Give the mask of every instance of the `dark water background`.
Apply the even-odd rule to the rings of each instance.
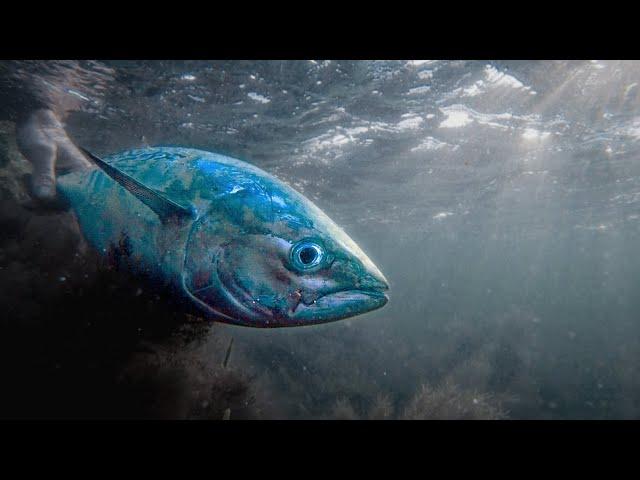
[[[341,322],[307,328],[256,330],[217,324],[169,348],[165,331],[148,337],[124,325],[135,314],[135,329],[153,330],[154,315],[167,309],[162,299],[91,264],[69,213],[12,212],[25,195],[17,178],[29,170],[13,146],[11,115],[3,124],[3,242],[0,261],[7,326],[20,320],[28,353],[11,360],[12,374],[3,373],[8,389],[28,391],[31,400],[21,416],[146,416],[151,410],[160,417],[217,418],[229,408],[231,418],[637,418],[640,414],[640,258],[640,63],[611,61],[185,61],[157,62],[114,61],[90,63],[5,63],[3,86],[18,112],[41,78],[55,86],[38,89],[45,104],[52,88],[74,103],[66,125],[75,142],[101,154],[144,145],[174,144],[216,151],[249,161],[284,180],[309,197],[360,244],[391,282],[390,303],[382,310]],[[117,413],[96,399],[115,388],[140,393],[135,400],[120,394]],[[67,364],[72,373],[60,378],[47,373],[46,395],[33,386],[41,371],[60,372]],[[219,367],[230,337],[235,340],[228,368]],[[139,340],[149,347],[144,367],[130,367],[141,358]],[[86,322],[102,325],[95,334],[78,333]],[[92,394],[78,394],[78,386],[90,378]],[[99,376],[76,365],[101,364]],[[65,314],[83,321],[60,326]],[[63,224],[54,240],[44,230]],[[56,401],[41,400],[55,390]],[[20,254],[29,246],[39,254]],[[18,393],[14,404],[26,404]]]

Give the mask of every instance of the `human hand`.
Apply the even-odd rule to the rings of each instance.
[[[91,164],[74,144],[69,137],[63,125],[53,111],[46,109],[41,109],[33,112],[23,121],[17,125],[17,143],[21,152],[33,166],[30,188],[32,196],[36,199],[45,202],[53,201],[56,196],[56,172],[89,168]]]

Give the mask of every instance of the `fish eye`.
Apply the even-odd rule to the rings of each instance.
[[[292,248],[291,253],[291,257],[294,265],[299,268],[304,269],[309,269],[317,266],[322,262],[324,255],[324,251],[322,246],[312,241],[301,241]]]

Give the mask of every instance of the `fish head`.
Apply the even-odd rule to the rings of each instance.
[[[323,212],[306,198],[291,189],[264,194],[264,188],[257,198],[243,198],[242,202],[227,206],[227,210],[242,213],[221,219],[219,215],[201,219],[194,227],[189,242],[185,272],[185,287],[194,300],[215,316],[225,322],[257,327],[280,327],[309,325],[334,321],[365,313],[380,308],[388,302],[388,280],[353,240]]]

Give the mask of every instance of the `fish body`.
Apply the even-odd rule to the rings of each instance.
[[[84,235],[92,246],[104,255],[126,262],[135,271],[171,288],[186,306],[213,320],[256,327],[277,327],[315,324],[346,318],[382,307],[387,301],[387,282],[383,275],[352,239],[312,202],[275,177],[243,161],[210,152],[181,147],[157,147],[132,150],[98,159],[94,155],[95,167],[69,173],[58,178],[58,191],[75,212]]]

